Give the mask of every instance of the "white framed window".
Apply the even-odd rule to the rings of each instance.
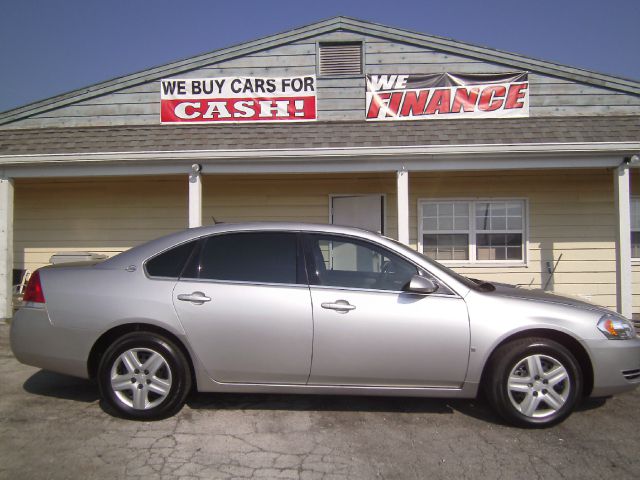
[[[631,204],[631,257],[636,260],[640,260],[640,197],[631,197]]]
[[[522,199],[446,199],[428,200],[424,199],[419,201],[419,249],[431,258],[448,263],[524,263],[526,252],[526,201]]]

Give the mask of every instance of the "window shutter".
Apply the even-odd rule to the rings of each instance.
[[[350,75],[357,75],[362,74],[362,42],[349,42],[347,43],[321,43],[319,47],[319,76],[325,76]]]

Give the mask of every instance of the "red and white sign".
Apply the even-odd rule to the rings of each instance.
[[[431,119],[510,117],[529,117],[529,88],[528,75],[525,71],[511,74],[476,74],[456,75],[452,74],[414,75],[367,75],[366,108],[366,120],[371,121]]]
[[[216,123],[243,122],[283,122],[316,120],[317,114],[316,80],[314,75],[295,77],[272,78],[260,77],[224,77],[201,79],[162,79],[161,84],[161,123],[197,123],[212,122]]]

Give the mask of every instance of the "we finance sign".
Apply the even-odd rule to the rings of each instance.
[[[529,117],[529,84],[527,71],[507,74],[454,74],[448,73],[424,75],[366,75],[366,120],[373,121],[467,118],[517,117]]]
[[[162,79],[161,84],[161,123],[171,124],[180,123],[278,122],[289,122],[317,120],[316,76],[299,76],[274,78],[260,77],[223,77],[199,79]]]

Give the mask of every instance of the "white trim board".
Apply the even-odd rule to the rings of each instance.
[[[129,152],[106,152],[32,155],[0,155],[0,177],[5,178],[146,175],[189,173],[191,163],[203,164],[203,174],[262,173],[336,173],[397,171],[405,168],[409,171],[445,171],[580,168],[612,168],[620,165],[624,157],[640,151],[640,142],[608,142],[607,143],[466,145],[399,147],[322,148],[300,149],[151,151]]]
[[[13,164],[34,162],[43,163],[66,161],[92,161],[162,159],[210,159],[245,158],[295,158],[349,156],[379,156],[402,155],[461,155],[504,154],[531,154],[535,153],[556,154],[579,153],[592,154],[608,152],[630,155],[640,152],[640,142],[588,142],[582,143],[474,144],[444,145],[353,147],[290,149],[255,149],[209,150],[95,152],[81,153],[0,155],[0,164]]]
[[[199,161],[203,166],[203,174],[303,174],[395,172],[404,165],[409,172],[495,171],[500,170],[535,170],[581,168],[616,168],[620,162],[618,157],[591,160],[579,161],[572,159],[529,159],[525,161],[518,159],[491,160],[486,162],[459,161],[455,158],[437,160],[430,158],[415,162],[395,160],[377,161],[366,159],[359,161],[347,162],[343,159],[328,161],[308,161],[304,163],[281,161]],[[0,178],[45,178],[70,177],[133,176],[183,174],[188,175],[193,161],[174,162],[114,163],[88,163],[80,162],[52,164],[42,164],[34,163],[25,165],[0,167]]]

